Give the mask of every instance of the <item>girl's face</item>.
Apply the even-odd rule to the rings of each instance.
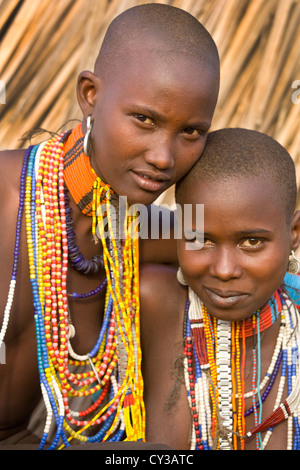
[[[163,61],[153,54],[153,61],[141,51],[136,53],[133,61],[129,56],[127,66],[109,82],[94,81],[98,86],[94,87],[93,96],[94,105],[91,111],[93,123],[92,134],[92,165],[99,176],[112,187],[119,196],[126,196],[129,203],[150,204],[164,191],[181,178],[191,167],[202,153],[210,126],[218,94],[218,74],[209,66],[202,66],[193,62],[190,58],[184,58],[178,54],[173,60]]]
[[[204,230],[203,247],[196,239],[192,242],[194,250],[187,249],[187,241],[184,237],[178,243],[179,262],[186,281],[202,301],[211,315],[224,320],[235,321],[244,319],[263,306],[275,292],[282,282],[286,272],[290,252],[296,229],[293,224],[288,225],[285,211],[278,203],[278,198],[271,182],[264,177],[252,178],[241,177],[225,182],[217,183],[201,181],[192,184],[180,202],[183,211],[183,204],[193,204],[193,219],[183,231],[203,232],[203,227],[196,227],[195,204],[204,204]],[[200,232],[198,239],[202,238]]]

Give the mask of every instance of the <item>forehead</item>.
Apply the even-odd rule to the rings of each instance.
[[[181,205],[183,212],[185,204],[192,204],[193,208],[193,213],[197,204],[204,204],[204,215],[206,229],[208,225],[216,227],[221,226],[223,231],[230,227],[238,229],[250,229],[255,226],[267,226],[271,230],[279,229],[282,225],[286,226],[286,212],[283,205],[279,199],[278,194],[271,180],[264,176],[252,177],[247,177],[243,176],[230,178],[224,181],[219,181],[205,180],[200,178],[184,186],[184,190],[180,192],[180,197],[177,202]],[[196,223],[193,217],[192,223]]]
[[[167,54],[163,51],[154,50],[144,49],[135,49],[116,66],[111,78],[108,76],[104,83],[103,91],[110,99],[115,98],[119,100],[146,100],[148,105],[163,106],[164,99],[169,107],[169,98],[180,100],[180,107],[193,105],[194,107],[199,106],[197,113],[202,113],[200,107],[204,109],[208,106],[208,110],[212,115],[217,99],[219,86],[218,73],[209,63],[193,60],[192,56],[172,51]]]
[[[187,47],[179,49],[176,44],[172,45],[156,40],[150,40],[141,36],[138,43],[130,43],[122,45],[119,51],[113,53],[106,65],[107,73],[103,70],[99,70],[100,76],[102,72],[109,82],[120,83],[126,78],[131,79],[137,76],[146,74],[152,77],[157,77],[163,74],[165,79],[174,75],[182,78],[184,76],[197,80],[199,76],[209,75],[211,79],[214,78],[217,86],[219,79],[219,64],[211,54],[202,53],[200,48],[197,54],[192,50]]]

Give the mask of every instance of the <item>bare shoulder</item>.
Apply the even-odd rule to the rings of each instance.
[[[0,319],[3,314],[13,266],[15,266],[16,260],[15,261],[16,226],[20,200],[20,177],[25,150],[9,150],[0,152],[0,218],[1,222],[0,227],[0,255],[2,262],[2,268],[0,272]],[[6,338],[15,337],[15,330],[21,331],[21,326],[27,325],[32,309],[28,310],[25,306],[29,305],[30,299],[28,288],[30,288],[28,273],[27,246],[25,232],[24,214],[23,213],[21,232],[19,232],[18,251],[18,289],[15,295],[14,312],[18,312],[18,306],[23,305],[22,314],[16,313],[13,317],[12,323],[15,329],[11,328],[8,329]]]
[[[0,151],[0,171],[1,179],[0,190],[2,197],[5,197],[5,191],[12,190],[19,191],[20,179],[21,171],[25,153],[25,150],[19,149],[14,150],[8,150]]]
[[[162,327],[167,326],[169,331],[173,328],[177,329],[178,325],[182,322],[187,294],[187,290],[177,280],[177,268],[172,266],[155,264],[142,265],[140,272],[140,291],[141,313],[141,321],[144,329],[150,330],[155,329],[158,324]]]
[[[177,243],[174,234],[174,211],[164,206],[157,206],[156,204],[147,205],[147,215],[139,219],[143,227],[142,232],[149,235],[140,239],[140,258],[141,264],[152,263],[170,264],[171,265],[178,266],[177,249]]]
[[[6,222],[1,224],[0,229],[2,245],[6,244],[7,236],[7,232],[11,234],[13,233],[19,204],[20,190],[20,179],[24,157],[25,151],[23,150],[7,150],[3,151],[0,151],[0,220]]]
[[[177,302],[180,298],[186,297],[186,289],[177,280],[177,268],[171,265],[167,265],[152,263],[154,264],[146,264],[141,266],[140,271],[140,293],[141,301],[145,302],[158,304],[162,301],[166,302],[168,298],[171,303]]]
[[[22,149],[7,149],[5,150],[1,150],[0,153],[0,162],[1,168],[7,165],[10,166],[14,166],[18,161],[21,166],[26,150]]]
[[[142,368],[145,388],[144,395],[146,410],[146,439],[151,442],[159,442],[169,445],[174,449],[187,449],[190,426],[190,417],[182,375],[181,361],[184,345],[183,322],[188,289],[177,282],[177,269],[170,266],[160,265],[142,265],[141,272],[141,316]]]
[[[23,212],[21,230],[16,230],[16,225],[20,199],[20,178],[25,151],[21,150],[0,151],[0,257],[1,261],[0,280],[0,326],[6,308],[9,289],[13,272],[17,282],[12,304],[8,310],[9,314],[4,340],[6,353],[5,360],[7,365],[0,367],[0,440],[8,437],[19,430],[25,428],[28,418],[40,397],[40,391],[37,362],[34,314],[28,263],[28,250],[26,236],[26,226]]]
[[[176,280],[176,276],[177,270],[174,266],[164,265],[153,263],[147,263],[149,264],[142,265],[140,271],[140,278],[141,292],[148,296],[150,290],[154,287],[159,285],[163,286],[168,285],[174,288],[177,284]]]

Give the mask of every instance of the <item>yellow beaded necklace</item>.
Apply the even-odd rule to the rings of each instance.
[[[66,285],[68,262],[68,251],[64,197],[64,142],[69,136],[64,134],[32,149],[27,169],[25,207],[30,273],[33,290],[41,387],[47,411],[47,420],[40,447],[44,447],[49,436],[50,420],[55,419],[56,433],[50,448],[69,445],[69,440],[73,438],[86,442],[99,442],[109,440],[145,440],[145,413],[143,399],[143,382],[141,372],[141,359],[139,313],[138,241],[132,232],[132,217],[128,216],[127,206],[124,224],[124,239],[120,241],[114,237],[112,219],[118,212],[116,205],[117,197],[107,200],[107,188],[98,177],[94,178],[92,207],[93,235],[98,235],[103,245],[103,257],[107,280],[105,315],[97,344],[91,352],[83,356],[76,355],[70,344],[70,329]],[[95,402],[86,409],[78,411],[71,410],[70,397],[91,397]],[[85,436],[85,430],[101,423],[101,430]],[[110,237],[105,236],[104,229],[107,218]],[[103,200],[103,191],[105,191],[105,210],[100,204]],[[78,373],[72,369],[76,366],[84,369]]]

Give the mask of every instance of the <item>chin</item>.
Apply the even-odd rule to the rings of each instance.
[[[237,322],[242,321],[250,317],[256,311],[251,309],[251,307],[247,308],[247,307],[242,308],[237,305],[236,308],[232,307],[217,307],[213,305],[209,306],[209,303],[205,304],[205,301],[204,304],[205,305],[209,314],[213,317],[220,320],[232,322]]]
[[[157,194],[155,195],[144,192],[142,193],[144,194],[140,194],[135,197],[134,195],[126,196],[127,197],[127,201],[130,207],[131,206],[135,204],[140,204],[146,206],[153,204],[155,201],[160,195],[161,194]]]
[[[219,311],[217,312],[210,313],[212,317],[213,317],[220,320],[231,322],[239,322],[244,320],[252,315],[252,313],[250,314],[244,314],[244,315],[240,313],[230,311],[226,311],[224,308],[224,311],[220,312]]]

